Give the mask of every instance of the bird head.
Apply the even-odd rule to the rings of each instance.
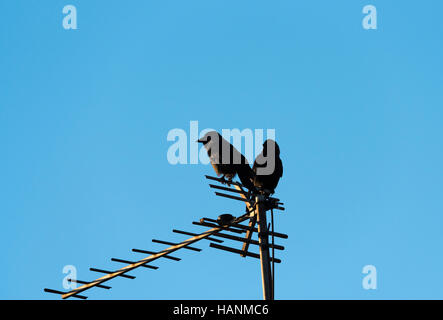
[[[199,143],[203,143],[201,144],[205,145],[211,141],[211,140],[215,140],[215,138],[218,138],[219,134],[215,131],[211,131],[209,132],[208,132],[201,138],[196,141]]]
[[[266,155],[268,150],[275,150],[275,154],[278,155],[280,155],[280,150],[278,145],[275,141],[271,139],[267,139],[263,144],[263,150],[265,155]]]

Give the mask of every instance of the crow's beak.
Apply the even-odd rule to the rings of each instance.
[[[199,139],[195,142],[202,143],[206,142],[206,141]]]

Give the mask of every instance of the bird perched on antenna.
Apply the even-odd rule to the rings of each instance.
[[[257,156],[253,165],[254,177],[254,186],[262,191],[266,194],[273,194],[283,174],[283,167],[282,162],[280,158],[280,150],[278,144],[274,140],[268,139],[263,144],[263,149],[261,153]]]
[[[255,175],[246,158],[231,144],[226,140],[216,131],[210,131],[196,142],[202,143],[207,151],[210,161],[217,175],[222,177],[229,186],[233,179],[237,174],[244,187],[251,191],[256,191],[253,183]]]

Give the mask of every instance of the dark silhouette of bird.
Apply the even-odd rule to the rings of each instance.
[[[229,186],[233,179],[237,174],[244,187],[251,191],[256,190],[253,183],[255,175],[246,158],[231,144],[226,140],[216,131],[210,131],[197,141],[203,144],[208,154],[211,163],[217,175],[223,178]]]
[[[274,140],[268,139],[263,144],[263,150],[256,158],[253,165],[253,169],[255,176],[253,181],[256,188],[262,190],[266,194],[273,194],[283,174],[283,167],[282,162],[280,158],[280,150],[278,144]]]

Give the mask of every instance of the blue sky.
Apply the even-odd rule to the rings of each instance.
[[[278,255],[284,262],[276,268],[276,299],[442,299],[443,187],[442,179],[443,147],[443,42],[442,3],[437,1],[194,1],[55,1],[0,1],[0,197],[1,227],[1,299],[52,299],[57,297],[43,292],[44,287],[61,289],[64,265],[76,265],[79,279],[91,280],[100,275],[87,271],[92,266],[111,269],[119,267],[110,257],[133,259],[143,256],[130,252],[130,248],[160,249],[164,247],[150,242],[152,238],[176,241],[184,238],[171,232],[172,228],[199,231],[191,222],[203,217],[216,217],[221,213],[242,214],[243,205],[213,196],[203,176],[214,173],[209,165],[169,165],[166,156],[169,147],[166,135],[173,128],[189,129],[189,121],[199,121],[199,128],[275,129],[285,170],[276,195],[286,203],[286,211],[276,216],[276,229],[289,235],[289,240],[279,241],[287,249]],[[201,243],[202,253],[179,252],[182,262],[158,261],[159,271],[135,270],[136,280],[116,279],[111,282],[112,290],[93,289],[86,294],[92,299],[261,299],[260,269],[258,261],[209,248],[207,243]],[[64,30],[62,8],[69,3],[77,6],[78,30]],[[363,7],[368,4],[377,6],[378,30],[362,29]],[[371,264],[377,268],[377,290],[362,289],[362,267]]]

